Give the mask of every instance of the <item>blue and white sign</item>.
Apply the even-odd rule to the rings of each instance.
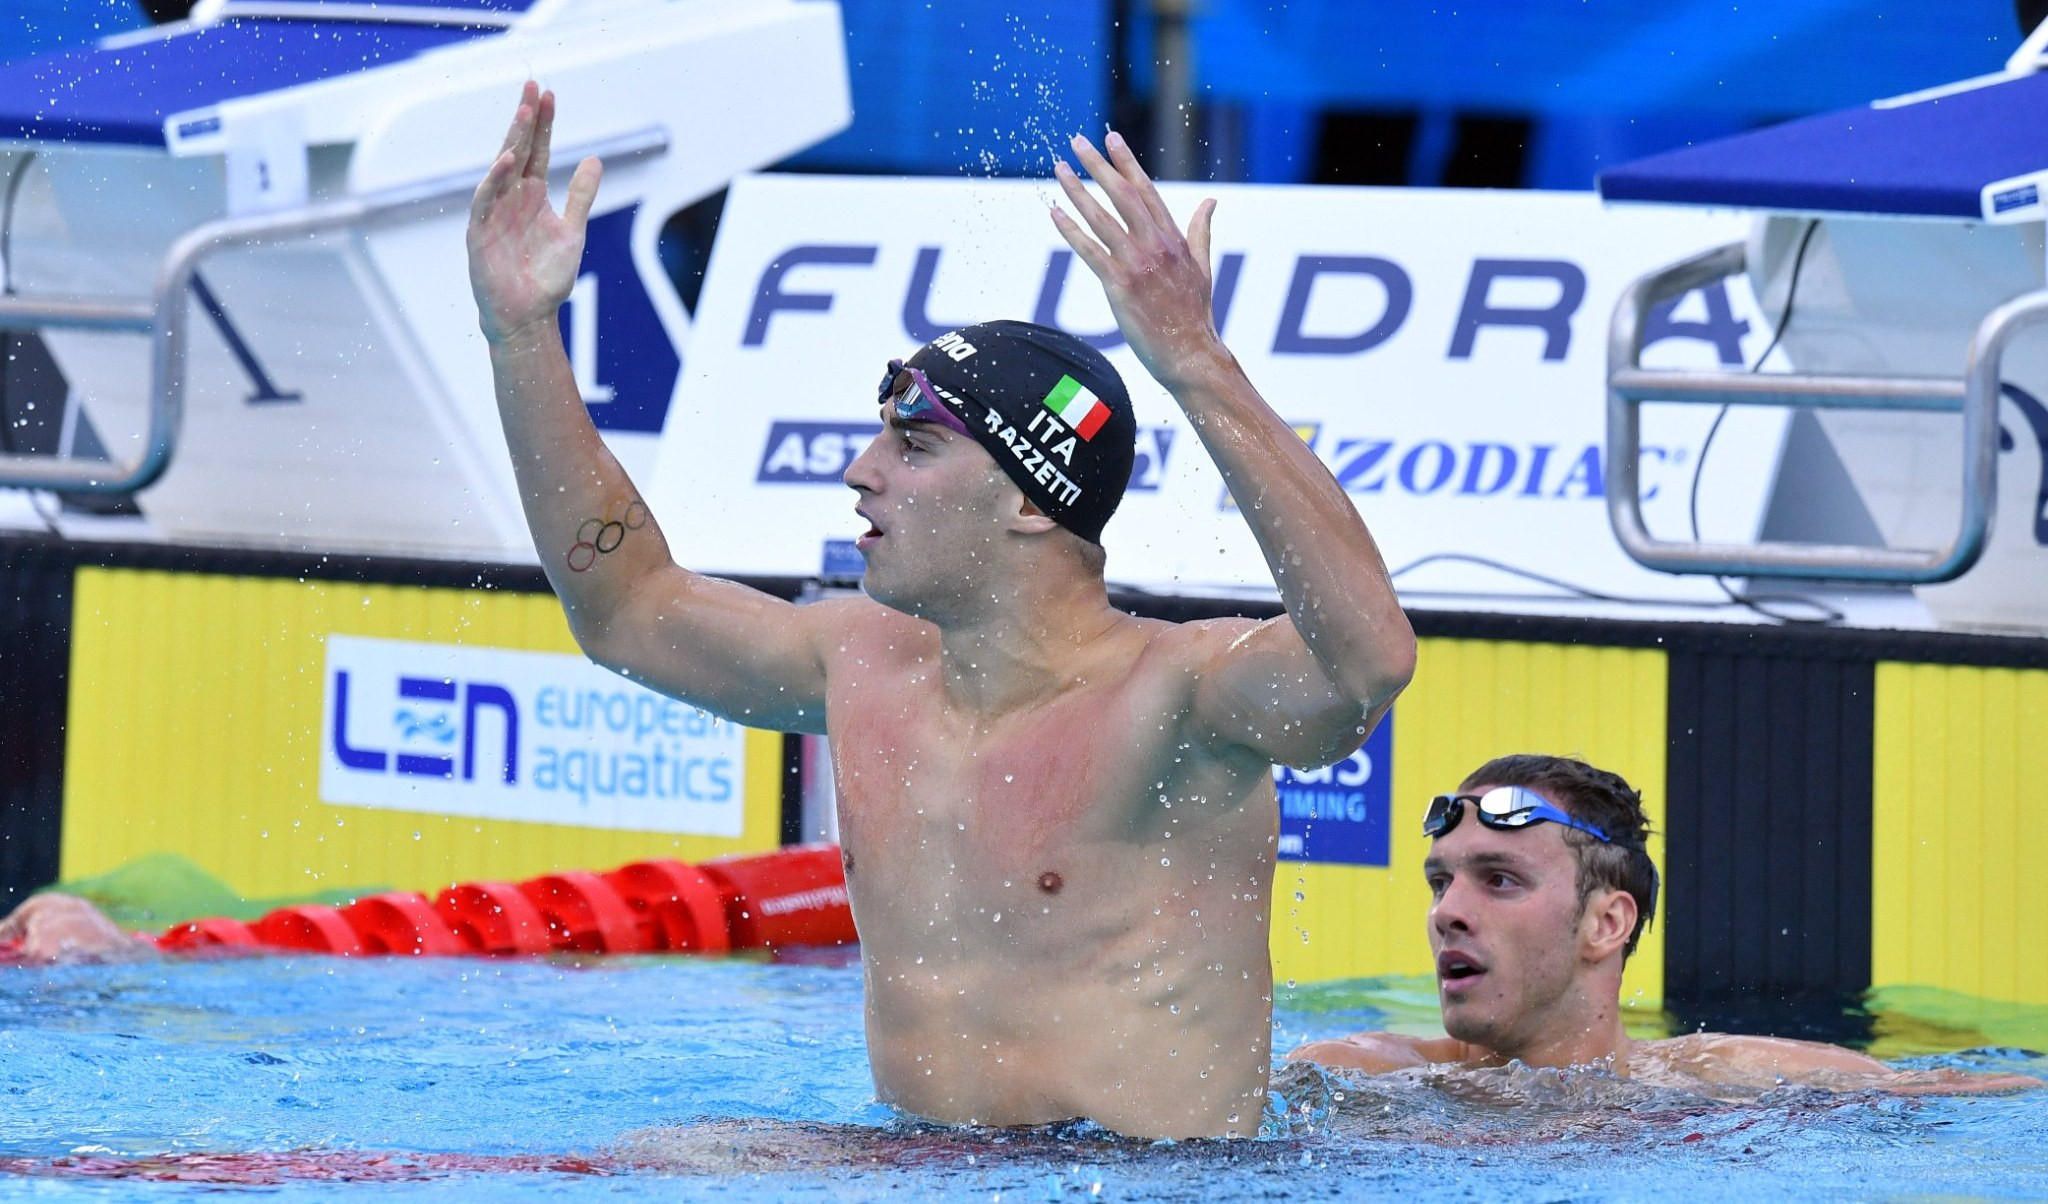
[[[1713,581],[1656,574],[1630,562],[1610,534],[1605,501],[1605,331],[1616,298],[1640,273],[1745,234],[1740,217],[1665,209],[1604,210],[1590,194],[1168,184],[1162,193],[1179,214],[1216,195],[1214,311],[1226,341],[1276,412],[1296,425],[1365,517],[1406,601],[1445,597],[1462,606],[1582,608],[1587,593],[1664,602],[1722,601]],[[812,575],[821,541],[851,539],[865,528],[841,476],[874,431],[873,386],[884,363],[957,326],[994,317],[1028,317],[1065,328],[1104,350],[1129,385],[1141,432],[1131,490],[1104,535],[1109,581],[1170,595],[1270,591],[1272,572],[1191,424],[1125,345],[1096,282],[1060,239],[1045,211],[1059,193],[1048,181],[873,180],[792,175],[743,177],[731,191],[655,472],[639,481],[681,564],[734,575]],[[1710,471],[1698,478],[1701,537],[1742,541],[1754,537],[1783,427],[1783,414],[1741,406],[1720,424]],[[1770,337],[1740,282],[1697,291],[1648,319],[1646,361],[1657,367],[1727,367],[1748,362]],[[1645,408],[1640,469],[1646,519],[1660,537],[1690,531],[1693,475],[1713,412],[1707,406]],[[1531,584],[1537,578],[1567,581],[1579,594]]]
[[[583,260],[571,294],[559,312],[558,321],[577,385],[595,424],[601,429],[657,434],[662,428],[681,365],[672,336],[655,306],[633,255],[632,240],[638,204],[590,217]]]
[[[742,836],[745,792],[745,729],[618,677],[581,656],[332,635],[326,641],[320,796],[328,803],[526,821],[726,837]]]
[[[1303,772],[1276,765],[1274,771],[1281,821],[1277,854],[1284,860],[1386,867],[1390,864],[1391,824],[1390,768],[1394,716],[1390,713],[1378,724],[1360,749],[1336,765]]]

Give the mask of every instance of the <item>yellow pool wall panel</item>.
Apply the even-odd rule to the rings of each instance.
[[[1429,899],[1420,869],[1429,843],[1419,830],[1426,799],[1455,787],[1471,771],[1496,756],[1525,752],[1572,756],[1619,773],[1642,792],[1654,831],[1663,831],[1667,727],[1667,659],[1661,650],[1464,639],[1420,640],[1418,673],[1394,706],[1390,864],[1387,868],[1281,861],[1276,874],[1272,945],[1276,979],[1304,983],[1389,974],[1434,974],[1425,928]],[[1622,995],[1631,1006],[1661,1006],[1664,952],[1661,913],[1630,959]],[[1665,859],[1660,839],[1652,838],[1651,853],[1662,874]]]
[[[1909,985],[1943,989],[1981,1000],[2048,1005],[2048,940],[2041,925],[2048,912],[2048,875],[2039,864],[2048,847],[2048,670],[1882,662],[1876,668],[1874,733],[1872,983],[1879,988]]]
[[[738,839],[377,809],[323,803],[320,790],[325,640],[331,634],[576,655],[559,603],[549,594],[373,585],[86,567],[76,577],[60,873],[67,880],[101,874],[155,852],[180,853],[246,897],[274,897],[357,887],[433,890],[459,879],[519,879],[558,869],[604,869],[653,855],[692,861],[779,845],[783,737],[749,730],[745,738],[744,832]]]

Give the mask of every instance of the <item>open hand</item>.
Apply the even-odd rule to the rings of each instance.
[[[529,79],[501,151],[475,191],[467,234],[470,273],[482,329],[488,340],[501,341],[536,322],[551,322],[572,288],[581,259],[588,217],[603,169],[595,157],[581,161],[570,182],[563,212],[557,217],[548,199],[547,182],[555,98]]]
[[[1106,138],[1108,159],[1081,135],[1071,140],[1075,154],[1116,211],[1112,214],[1091,195],[1077,173],[1062,160],[1054,165],[1058,183],[1087,229],[1055,205],[1052,219],[1066,241],[1101,281],[1123,335],[1147,370],[1170,390],[1192,378],[1217,356],[1226,355],[1214,325],[1211,303],[1210,224],[1216,202],[1206,199],[1198,206],[1183,236],[1155,187],[1121,136],[1112,131]]]

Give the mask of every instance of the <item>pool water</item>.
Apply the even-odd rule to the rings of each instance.
[[[1023,1133],[947,1130],[910,1122],[875,1102],[863,1049],[859,968],[841,955],[808,964],[668,958],[539,961],[257,958],[0,971],[0,1196],[103,1201],[247,1191],[287,1199],[377,1194],[415,1199],[716,1199],[1207,1200],[1212,1198],[1639,1199],[1990,1197],[2048,1198],[2048,1090],[1987,1097],[1910,1098],[1781,1089],[1733,1106],[1581,1072],[1417,1073],[1354,1079],[1283,1067],[1265,1136],[1256,1141],[1152,1143],[1118,1140],[1086,1124]],[[1426,982],[1378,980],[1281,992],[1275,1049],[1366,1027],[1426,1027],[1434,1013]],[[2048,1033],[2048,1009],[2004,1008],[1995,1035],[1917,1021],[1891,1025],[1903,1064],[2048,1074]],[[1635,1022],[1645,1036],[1667,1023],[1653,1014]]]

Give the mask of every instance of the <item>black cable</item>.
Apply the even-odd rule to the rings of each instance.
[[[1589,600],[1624,604],[1699,609],[1720,609],[1735,605],[1756,608],[1738,597],[1726,601],[1702,601],[1636,597],[1608,593],[1481,556],[1463,553],[1434,553],[1422,557],[1389,574],[1391,580],[1432,563],[1443,562],[1465,563],[1494,570],[1552,587],[1572,596]],[[1777,600],[1810,605],[1822,612],[1822,616],[1815,619],[1771,615],[1783,622],[1836,622],[1844,617],[1841,613],[1813,599],[1788,596]],[[1503,596],[1472,591],[1412,590],[1407,592],[1414,596],[1489,598]]]
[[[1742,606],[1761,616],[1783,623],[1834,623],[1844,619],[1842,613],[1812,598],[1789,594],[1739,594],[1730,587],[1726,578],[1716,575],[1711,578],[1732,603]],[[1757,375],[1781,341],[1793,313],[1797,286],[1810,243],[1818,227],[1818,219],[1809,219],[1797,245],[1788,279],[1785,302],[1766,347],[1746,371]],[[1724,403],[1713,418],[1695,461],[1689,488],[1688,519],[1693,542],[1699,542],[1698,505],[1700,483],[1706,457],[1721,426],[1731,407]],[[1820,618],[1804,618],[1773,611],[1761,605],[1767,602],[1812,606],[1822,613]]]
[[[1578,598],[1609,603],[1717,610],[1735,605],[1782,624],[1831,624],[1840,622],[1847,616],[1817,599],[1796,595],[1737,594],[1721,576],[1712,578],[1728,599],[1720,602],[1643,598],[1608,593],[1484,557],[1462,553],[1429,554],[1389,574],[1392,580],[1434,562],[1459,562],[1487,568],[1551,587]],[[1796,248],[1787,286],[1786,302],[1766,346],[1747,371],[1757,374],[1781,341],[1791,318],[1799,277],[1819,220],[1811,219]],[[1710,425],[1695,462],[1689,489],[1688,515],[1693,541],[1699,542],[1698,513],[1699,481],[1706,456],[1730,407],[1724,403]],[[1764,602],[1812,607],[1818,613],[1811,617],[1788,614],[1765,607]],[[1499,597],[1467,591],[1409,591],[1437,597]]]
[[[1601,602],[1694,609],[1722,609],[1734,605],[1783,624],[1835,624],[1847,616],[1818,599],[1797,595],[1737,594],[1720,575],[1712,578],[1728,599],[1724,601],[1702,601],[1636,597],[1608,593],[1478,555],[1448,552],[1426,555],[1388,574],[1391,581],[1434,562],[1454,562],[1479,566],[1545,585],[1574,597]],[[1791,317],[1798,280],[1819,219],[1811,219],[1799,240],[1788,281],[1786,302],[1766,346],[1747,372],[1757,374],[1781,341]],[[1699,481],[1705,458],[1730,407],[1724,403],[1710,425],[1695,461],[1689,496],[1689,518],[1693,541],[1699,542],[1698,515]],[[1498,598],[1504,595],[1463,591],[1413,590],[1410,594],[1452,598]],[[1788,604],[1811,607],[1818,613],[1810,618],[1767,609],[1763,603]],[[1118,586],[1121,591],[1138,595],[1158,596],[1140,586]],[[1535,601],[1543,596],[1528,595]]]
[[[4,208],[0,208],[0,295],[13,296],[11,241],[15,210],[19,189],[25,178],[27,166],[37,157],[38,151],[29,151],[18,160],[10,174],[5,196]]]
[[[1788,281],[1785,305],[1774,327],[1771,337],[1763,351],[1747,370],[1747,374],[1758,374],[1780,342],[1792,315],[1798,281],[1812,236],[1817,231],[1818,219],[1810,219],[1797,247]],[[1705,460],[1720,426],[1731,407],[1724,403],[1719,409],[1702,443],[1695,465],[1690,485],[1688,513],[1692,540],[1700,541],[1698,521],[1699,484]]]
[[[14,296],[15,290],[13,283],[12,233],[19,190],[26,177],[26,169],[39,153],[31,149],[15,162],[5,190],[4,203],[0,203],[0,295]],[[62,536],[53,516],[43,508],[39,491],[31,489],[23,491],[31,507],[51,535]],[[0,445],[12,450],[11,433],[0,431]],[[10,334],[3,337],[9,341],[19,336]]]
[[[1737,594],[1720,575],[1712,578],[1726,596],[1726,602],[1655,599],[1612,594],[1584,587],[1564,580],[1480,556],[1461,553],[1438,553],[1423,557],[1390,574],[1390,580],[1435,562],[1460,562],[1488,568],[1542,584],[1582,599],[1632,605],[1651,605],[1715,610],[1735,605],[1777,622],[1789,624],[1817,623],[1830,624],[1844,620],[1843,613],[1816,599],[1797,595]],[[1818,220],[1810,220],[1798,243],[1788,281],[1785,304],[1766,346],[1747,371],[1756,374],[1779,345],[1791,318],[1798,281]],[[1689,490],[1688,515],[1693,541],[1699,542],[1698,511],[1699,485],[1704,462],[1730,406],[1723,404],[1713,419],[1696,458]],[[1766,602],[1813,607],[1817,613],[1814,617],[1791,615],[1764,607]],[[1411,591],[1443,597],[1496,596],[1475,594],[1465,591]]]

